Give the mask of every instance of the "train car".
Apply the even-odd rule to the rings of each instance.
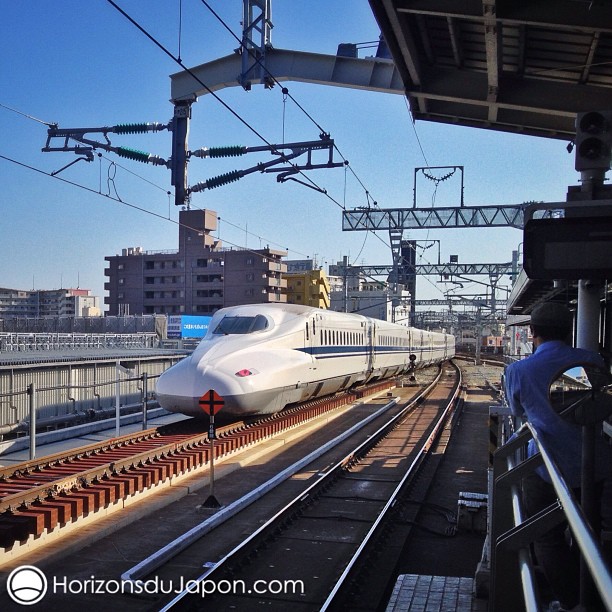
[[[221,309],[213,316],[207,333],[193,353],[164,372],[157,381],[156,392],[159,404],[167,410],[194,416],[203,416],[199,398],[212,390],[224,400],[223,414],[233,416],[260,415],[278,412],[287,405],[330,394],[360,384],[394,376],[449,359],[454,356],[454,336],[442,333],[428,332],[363,316],[288,304],[254,304]]]

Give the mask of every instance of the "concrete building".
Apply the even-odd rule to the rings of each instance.
[[[332,310],[343,312],[353,312],[367,316],[408,326],[410,325],[410,319],[411,295],[402,284],[393,284],[382,281],[365,281],[358,266],[348,266],[348,258],[345,257],[343,261],[329,267],[330,298]]]
[[[350,288],[346,291],[336,291],[331,293],[331,310],[353,312],[366,316],[388,321],[393,321],[408,326],[410,319],[410,294],[406,291],[401,289],[395,294],[387,283],[377,282],[362,282],[358,289]]]
[[[119,255],[104,257],[109,266],[104,270],[108,280],[104,285],[109,294],[105,299],[109,315],[160,314],[212,314],[222,307],[251,303],[286,302],[286,281],[283,277],[287,265],[281,260],[288,252],[268,248],[256,250],[222,248],[221,242],[211,234],[217,229],[217,212],[209,210],[184,210],[179,213],[179,248],[175,251],[146,252],[140,247],[127,248]]]
[[[285,276],[287,283],[287,302],[289,303],[310,306],[325,309],[329,309],[330,305],[330,286],[325,273],[322,269],[312,269],[299,272],[288,272]]]
[[[0,288],[0,318],[6,319],[11,318],[75,317],[92,317],[101,315],[99,297],[90,295],[90,289],[71,289],[37,290],[26,291],[7,288]]]

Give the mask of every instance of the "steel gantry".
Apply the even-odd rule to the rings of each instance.
[[[486,227],[509,227],[523,230],[525,214],[525,209],[531,204],[523,203],[512,205],[470,206],[441,207],[431,208],[396,208],[384,209],[364,208],[348,209],[343,211],[342,231],[355,231],[413,229]]]
[[[487,275],[497,277],[504,275],[511,275],[516,273],[515,264],[510,263],[492,263],[470,264],[449,263],[439,264],[416,264],[414,267],[414,273],[422,275],[458,276],[475,275]],[[382,265],[354,266],[367,276],[374,276],[391,275],[393,272],[393,265]]]

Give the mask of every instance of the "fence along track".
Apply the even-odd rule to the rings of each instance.
[[[162,435],[155,429],[132,436],[128,436],[35,461],[26,462],[0,472],[0,548],[4,548],[3,561],[7,562],[60,536],[63,528],[105,513],[122,509],[126,503],[175,483],[177,479],[208,468],[211,452],[211,445],[207,435]],[[375,393],[392,385],[390,380],[357,392],[347,393],[331,398],[323,398],[270,416],[248,425],[243,423],[218,430],[214,446],[215,461],[284,430],[291,428],[352,401],[366,393]]]
[[[414,475],[421,460],[443,428],[458,395],[459,385],[458,376],[450,394],[447,389],[443,398],[415,399],[373,435],[322,476],[313,484],[227,555],[204,573],[162,609],[198,609],[204,604],[212,609],[248,609],[255,605],[266,605],[268,609],[286,609],[287,605],[304,605],[309,609],[327,609],[337,606],[336,599],[359,562],[375,540],[402,491]],[[254,594],[252,586],[256,584],[291,584],[304,579],[305,593],[278,593],[271,595]],[[235,592],[201,599],[202,590],[211,593],[203,585],[198,589],[195,584],[230,584],[237,581],[245,588],[245,593]]]

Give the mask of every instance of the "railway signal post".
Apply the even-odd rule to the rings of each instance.
[[[224,400],[213,390],[209,390],[200,397],[199,402],[200,407],[210,416],[209,428],[210,454],[210,490],[209,495],[203,505],[205,508],[219,508],[221,505],[216,498],[214,494],[214,458],[215,454],[214,447],[214,442],[216,434],[214,418],[216,413],[224,406]]]

